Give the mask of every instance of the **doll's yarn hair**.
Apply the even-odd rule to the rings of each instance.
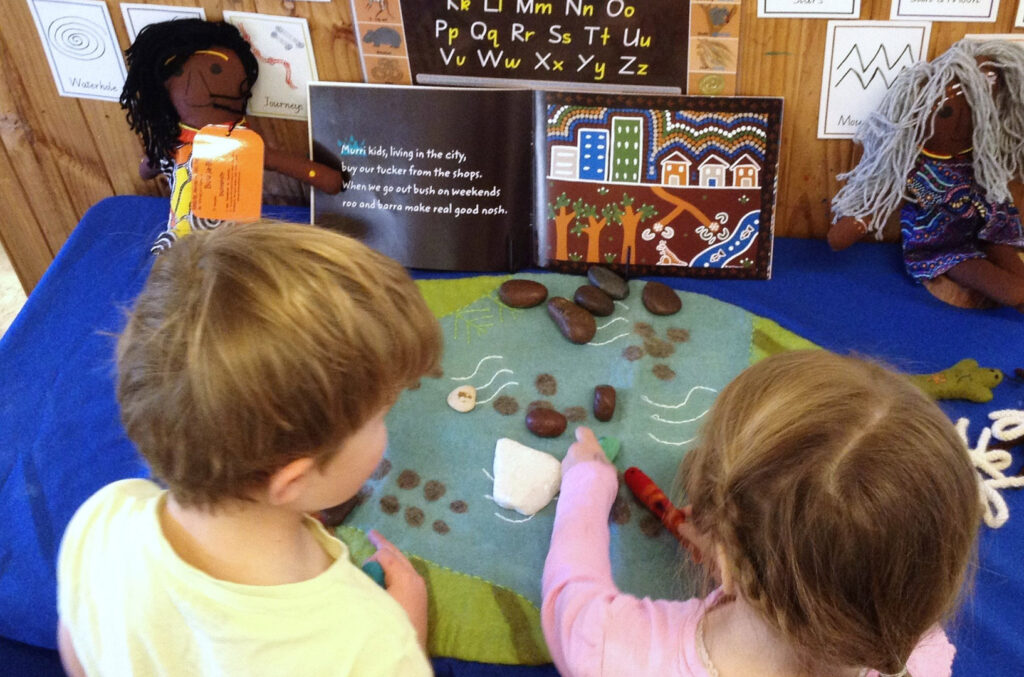
[[[944,98],[946,87],[957,80],[972,112],[974,177],[990,201],[1010,200],[1007,184],[1024,168],[1024,47],[1006,41],[962,39],[930,62],[919,62],[900,73],[877,109],[868,115],[858,128],[853,141],[863,146],[862,158],[853,170],[836,176],[846,182],[832,201],[833,221],[845,216],[863,219],[879,238],[885,221],[907,197],[906,180],[923,145],[933,132],[935,104]],[[976,61],[979,56],[987,57],[1000,71],[1002,82],[1001,90],[993,98],[988,80]]]
[[[970,568],[981,515],[976,474],[956,429],[937,405],[905,376],[868,361],[815,349],[775,354],[746,369],[721,391],[705,420],[697,444],[684,458],[678,478],[693,509],[692,524],[724,552],[736,592],[778,633],[804,665],[805,674],[831,674],[842,667],[874,668],[885,674],[899,673],[926,631],[952,614]]]
[[[171,156],[178,145],[180,118],[165,87],[165,82],[192,55],[198,51],[218,47],[229,49],[236,53],[243,63],[249,90],[254,85],[258,76],[258,63],[249,44],[234,25],[224,22],[214,22],[197,19],[179,19],[145,26],[125,53],[127,65],[127,77],[119,99],[130,128],[140,135],[148,160],[157,167],[162,159]]]

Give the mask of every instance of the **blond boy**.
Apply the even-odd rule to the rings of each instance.
[[[438,371],[441,341],[438,325],[404,268],[348,237],[310,226],[263,221],[198,233],[180,242],[156,261],[117,346],[118,394],[124,427],[165,489],[143,479],[120,480],[100,490],[79,509],[64,535],[58,566],[59,645],[65,666],[72,675],[428,675],[425,584],[405,557],[379,534],[371,533],[386,579],[386,593],[350,562],[347,549],[308,514],[340,503],[353,496],[379,463],[387,443],[385,415],[401,390]]]

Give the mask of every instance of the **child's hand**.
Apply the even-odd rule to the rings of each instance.
[[[377,548],[377,552],[367,560],[378,562],[384,571],[386,591],[405,609],[417,633],[421,645],[426,651],[428,605],[426,584],[409,560],[391,543],[378,532],[370,529],[368,536],[371,543]]]
[[[596,437],[591,429],[584,426],[576,427],[575,435],[577,441],[570,446],[561,466],[563,475],[576,465],[580,463],[593,461],[608,464],[606,456]]]

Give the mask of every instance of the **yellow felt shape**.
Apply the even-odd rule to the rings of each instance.
[[[917,386],[936,399],[963,399],[975,402],[988,402],[993,398],[992,389],[1002,382],[1004,376],[1000,369],[981,367],[975,359],[964,359],[952,366],[941,371],[929,374],[911,375],[911,379]]]

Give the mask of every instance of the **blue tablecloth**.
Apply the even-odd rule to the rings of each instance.
[[[54,649],[56,614],[54,566],[60,537],[73,512],[88,495],[110,480],[146,474],[119,424],[112,383],[114,335],[120,330],[124,311],[140,288],[151,264],[149,245],[165,225],[167,202],[159,198],[115,197],[100,202],[84,216],[0,343],[0,515],[0,672],[18,675],[60,674]],[[773,278],[769,281],[718,281],[661,277],[676,288],[706,294],[769,318],[824,347],[875,356],[905,370],[920,373],[940,370],[968,356],[1008,374],[991,403],[943,402],[951,418],[969,417],[972,440],[988,422],[987,413],[999,409],[1024,409],[1024,379],[1012,379],[1014,369],[1024,367],[1024,315],[1008,309],[970,312],[941,304],[903,273],[898,247],[888,244],[859,244],[837,255],[820,240],[777,239]],[[1024,491],[1005,491],[1011,520],[999,530],[984,528],[980,544],[979,565],[972,593],[951,633],[958,648],[954,674],[1017,677],[1024,669]],[[443,659],[434,664],[440,675],[554,675],[553,669],[482,665]],[[307,222],[307,209],[270,207],[265,215]]]

